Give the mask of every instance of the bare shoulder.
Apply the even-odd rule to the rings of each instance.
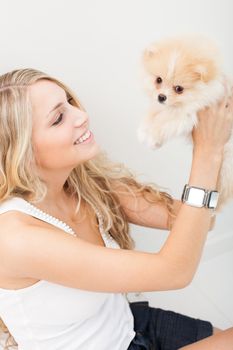
[[[0,235],[0,257],[1,271],[4,271],[9,276],[14,276],[17,278],[22,277],[12,274],[9,268],[9,262],[13,265],[15,257],[14,251],[22,246],[24,241],[26,238],[24,233],[26,228],[31,226],[33,222],[33,218],[26,214],[22,212],[14,210],[12,210],[0,215],[0,228],[1,226]],[[14,262],[17,264],[17,261]]]
[[[1,226],[0,235],[0,239],[5,239],[3,238],[7,236],[5,234],[6,230],[10,235],[11,232],[14,233],[15,229],[17,226],[17,225],[30,223],[30,219],[29,215],[26,214],[16,210],[12,210],[1,214],[0,217],[0,228]]]
[[[22,212],[15,210],[10,210],[12,211],[7,211],[7,212],[0,215],[0,228],[1,226],[0,235],[0,242],[4,243],[3,242],[3,241],[8,239],[14,235],[17,235],[19,231],[19,228],[22,228],[28,225],[36,224],[36,220],[32,217]]]

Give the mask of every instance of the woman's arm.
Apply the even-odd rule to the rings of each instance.
[[[0,245],[1,267],[6,270],[7,274],[15,278],[35,278],[39,280],[45,280],[64,285],[69,287],[102,292],[132,292],[177,289],[185,287],[192,280],[198,264],[207,233],[210,220],[210,210],[203,208],[196,208],[182,204],[176,220],[164,245],[158,253],[150,253],[133,250],[105,248],[88,242],[78,237],[74,237],[56,228],[50,227],[43,227],[28,223],[27,215],[20,213],[11,218],[12,212],[4,214],[6,222],[2,221],[2,228],[0,234]],[[216,161],[212,151],[204,156],[198,152],[194,155],[191,179],[195,185],[201,177],[203,186],[215,188],[217,178],[221,162],[221,156]]]
[[[133,188],[131,188],[132,193],[123,193],[124,189],[122,187],[122,191],[116,192],[121,206],[126,216],[129,223],[141,226],[159,229],[164,230],[168,230],[168,211],[166,207],[159,202],[157,203],[151,203],[146,200],[141,193],[135,193]],[[181,201],[173,198],[173,209],[175,214],[177,215],[181,206]],[[120,185],[118,185],[118,189],[120,189]]]
[[[155,204],[150,203],[144,198],[142,194],[135,194],[135,197],[131,192],[122,194],[119,190],[118,196],[121,206],[126,216],[129,223],[141,226],[153,228],[163,230],[169,230],[168,223],[168,211],[166,207],[159,202]],[[181,200],[173,199],[173,210],[175,215],[177,216],[182,204]],[[211,218],[210,229],[213,229],[215,221],[215,216]],[[173,226],[175,219],[173,219],[172,226]],[[130,189],[133,191],[133,188]]]
[[[165,290],[182,288],[189,284],[193,277],[198,265],[209,227],[211,216],[211,211],[205,208],[197,208],[182,203],[175,222],[165,243],[159,252],[152,253],[142,252],[134,250],[107,248],[92,244],[78,237],[74,237],[57,228],[36,226],[23,221],[22,213],[18,214],[15,220],[10,219],[11,212],[4,214],[6,222],[2,223],[0,235],[0,248],[1,266],[12,276],[20,278],[24,277],[46,280],[73,288],[104,292],[128,292]],[[194,134],[194,149],[189,184],[211,189],[215,189],[222,161],[224,145],[229,138],[233,123],[227,118],[228,114],[221,106],[211,113],[205,113],[198,128]],[[233,97],[230,111],[233,112]]]
[[[190,283],[194,275],[199,263],[204,245],[211,222],[211,210],[204,207],[200,208],[195,207],[182,203],[178,214],[171,231],[170,234],[160,252],[168,262],[169,260],[171,264],[180,261],[180,265],[184,264],[190,267],[186,270],[187,274],[185,278]],[[206,152],[198,149],[194,152],[191,172],[188,183],[191,185],[203,188],[215,190],[222,161],[222,155],[220,151],[216,151],[206,150]]]
[[[224,152],[224,145],[228,140],[232,132],[233,122],[233,96],[229,99],[225,99],[218,104],[215,109],[207,108],[199,113],[199,121],[198,128],[194,128],[192,135],[194,144],[192,166],[188,183],[191,185],[211,190],[215,190],[217,187],[218,179],[222,163]],[[188,266],[186,279],[191,281],[197,268],[211,221],[211,210],[204,207],[200,208],[190,206],[185,203],[182,204],[177,217],[170,234],[166,242],[160,252],[167,260],[172,262],[176,256],[176,264],[180,258],[180,265],[184,264]]]

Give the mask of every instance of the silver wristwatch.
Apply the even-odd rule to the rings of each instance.
[[[183,203],[196,207],[205,207],[211,209],[215,209],[217,206],[218,199],[219,195],[219,191],[213,191],[193,186],[189,186],[187,183],[184,187],[181,199]]]

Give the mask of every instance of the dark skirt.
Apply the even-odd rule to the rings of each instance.
[[[158,308],[150,307],[148,301],[129,302],[134,318],[134,328],[136,335],[129,345],[128,350],[176,350],[183,346],[194,343],[213,334],[213,327],[210,322],[186,316],[172,311],[168,311]]]

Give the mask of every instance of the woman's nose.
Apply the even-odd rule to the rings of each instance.
[[[78,128],[83,126],[84,124],[88,122],[88,117],[86,113],[84,112],[80,112],[80,111],[75,115],[74,122],[74,126]]]

